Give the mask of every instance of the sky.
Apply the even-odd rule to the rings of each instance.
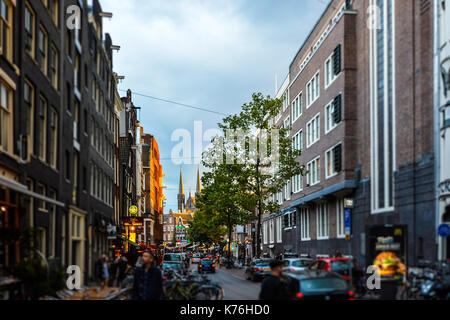
[[[238,113],[242,105],[251,100],[252,93],[259,92],[271,96],[275,96],[275,77],[280,87],[288,72],[289,65],[303,42],[330,1],[324,0],[112,0],[101,0],[103,12],[113,12],[113,18],[103,18],[104,32],[110,33],[114,44],[121,47],[120,52],[114,52],[113,64],[115,73],[126,77],[118,86],[119,92],[123,97],[127,88],[133,92],[211,110],[220,114],[201,111],[136,95],[133,96],[134,105],[141,108],[138,115],[145,132],[154,135],[158,143],[163,169],[166,201],[164,212],[177,211],[177,198],[180,167],[183,172],[185,194],[187,199],[190,190],[195,194],[195,181],[199,158],[194,158],[194,123],[201,124],[202,133],[209,129],[215,129],[224,116],[220,113],[229,114]],[[181,165],[173,161],[172,151],[180,142],[179,137],[171,137],[181,129],[187,130],[191,136],[191,158],[180,156],[186,163]],[[196,143],[199,147],[206,148],[208,141]]]

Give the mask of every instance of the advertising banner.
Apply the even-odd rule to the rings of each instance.
[[[382,278],[401,279],[406,272],[407,254],[407,229],[406,225],[376,225],[368,227],[367,238],[367,265],[376,265],[379,269],[379,273]]]

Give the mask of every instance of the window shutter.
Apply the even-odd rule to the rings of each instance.
[[[340,93],[334,100],[333,102],[334,110],[334,115],[333,113],[334,118],[334,122],[337,124],[341,122],[342,115],[341,114],[342,96]]]
[[[334,168],[335,172],[338,172],[342,171],[342,144],[340,144],[334,148]]]
[[[341,44],[340,44],[335,48],[333,56],[333,67],[334,75],[338,75],[341,71]]]

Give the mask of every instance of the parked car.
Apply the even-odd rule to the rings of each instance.
[[[198,265],[198,271],[199,273],[210,272],[215,273],[215,267],[216,265],[212,260],[208,259],[201,259]]]
[[[349,272],[349,268],[351,262],[352,264],[352,282],[359,294],[363,294],[365,290],[364,282],[364,274],[362,270],[355,261],[350,262],[350,258],[344,257],[338,258],[320,258],[315,260],[307,269],[314,270],[321,270],[330,272],[334,272],[342,276],[342,278],[348,281],[350,277]]]
[[[290,258],[285,260],[284,259],[285,265],[284,270],[293,272],[297,271],[301,271],[307,269],[309,265],[313,263],[314,261],[313,259],[309,258]]]
[[[199,263],[201,258],[200,259],[200,254],[196,254],[198,253],[194,254],[193,255],[191,261],[193,263]]]
[[[265,277],[271,273],[270,263],[271,259],[257,259],[253,261],[252,261],[245,271],[245,276],[247,280],[255,281],[260,280],[261,280]]]
[[[301,300],[354,300],[354,291],[348,286],[348,282],[345,280],[337,273],[320,270],[308,270],[290,272],[286,272],[285,275],[288,276],[295,281],[298,281],[296,299]]]
[[[171,261],[172,262],[183,262],[182,255],[178,253],[165,253],[163,257],[163,262]]]

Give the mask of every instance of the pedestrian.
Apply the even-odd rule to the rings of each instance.
[[[282,272],[284,265],[283,261],[275,259],[270,262],[271,274],[264,279],[261,285],[260,300],[290,300],[294,299],[298,289],[296,284],[297,282],[288,277],[284,276]]]
[[[160,300],[162,295],[163,290],[162,281],[162,275],[161,271],[155,264],[155,257],[153,253],[149,250],[145,250],[141,257],[142,266],[136,267],[134,278],[133,292],[132,294],[133,300]]]
[[[99,257],[95,263],[94,268],[94,273],[97,284],[98,282],[101,286],[101,284],[103,280],[102,276],[103,264],[104,255],[100,257]]]
[[[102,269],[102,289],[106,287],[107,289],[108,285],[110,276],[110,270],[108,261],[109,261],[108,257],[106,255],[103,260]]]
[[[343,256],[342,255],[339,249],[336,249],[335,253],[335,257],[339,258]]]
[[[126,276],[127,262],[127,258],[123,255],[121,255],[119,260],[117,264],[117,286],[120,287],[123,280],[124,280]]]

